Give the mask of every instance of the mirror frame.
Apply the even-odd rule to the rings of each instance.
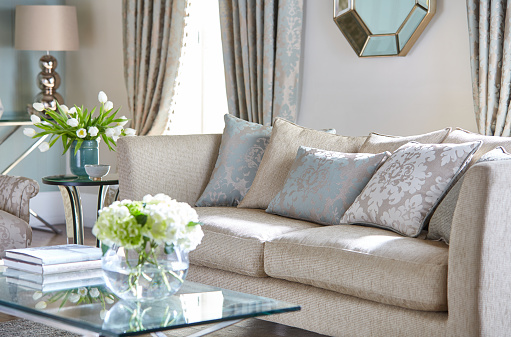
[[[385,34],[373,34],[356,9],[356,2],[359,0],[333,0],[334,6],[334,21],[345,37],[348,41],[355,52],[360,57],[375,57],[404,56],[408,53],[428,24],[431,20],[436,11],[436,0],[415,0],[415,4],[406,18],[400,25],[396,32]],[[425,14],[411,34],[404,45],[400,46],[399,37],[401,33],[405,34],[404,29],[414,28],[406,25],[409,24],[413,25],[411,19],[415,13],[418,13],[424,10]],[[369,54],[367,47],[371,40],[376,41],[386,39],[389,41],[388,46],[393,52],[384,51],[376,54]],[[390,2],[390,0],[378,0]],[[395,47],[393,42],[395,38]]]

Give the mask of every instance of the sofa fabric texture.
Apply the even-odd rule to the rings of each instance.
[[[0,210],[0,255],[3,256],[5,250],[10,249],[21,248],[25,248],[29,246],[32,241],[32,231],[28,223],[20,218],[13,215],[7,212]]]
[[[406,136],[404,137],[400,136],[384,135],[372,132],[369,135],[366,140],[362,145],[359,150],[360,153],[378,153],[386,151],[393,152],[401,146],[413,141],[424,144],[429,143],[435,144],[440,143],[446,138],[451,130],[451,128],[446,128],[444,129],[435,131],[420,135]]]
[[[348,137],[302,127],[287,121],[281,118],[276,118],[274,122],[270,142],[267,147],[256,175],[252,186],[238,207],[245,208],[255,208],[266,209],[271,201],[283,187],[288,173],[297,153],[298,148],[301,146],[320,148],[324,150],[351,153],[357,152],[365,137]]]
[[[265,277],[264,264],[264,243],[280,236],[288,232],[317,227],[320,225],[309,222],[291,219],[267,213],[263,210],[257,209],[244,209],[229,207],[198,207],[196,210],[202,224],[202,229],[205,234],[201,244],[194,251],[190,252],[190,261],[195,264],[257,277]]]
[[[350,153],[343,153],[310,148],[301,146],[291,167],[283,188],[270,203],[266,211],[288,217],[310,221],[325,225],[335,225],[339,223],[342,216],[360,193],[381,163],[389,157],[390,153],[386,152],[378,154]]]
[[[227,114],[224,116],[225,128],[222,137],[218,158],[210,180],[205,190],[197,202],[195,206],[237,206],[250,188],[252,184],[265,150],[270,138],[272,127],[245,121],[231,115]]]
[[[407,236],[414,237],[419,235],[438,203],[456,178],[462,171],[480,145],[480,142],[475,142],[459,144],[420,144],[416,142],[410,142],[397,149],[374,175],[362,192],[347,211],[341,220],[342,223],[372,225],[391,230]]]
[[[447,311],[447,276],[448,248],[443,242],[406,238],[398,234],[382,229],[358,226],[328,226],[287,233],[265,244],[265,271],[269,276],[306,284],[373,301],[415,310],[432,311]]]

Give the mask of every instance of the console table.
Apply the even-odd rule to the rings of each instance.
[[[5,126],[10,127],[8,126],[14,127],[7,134],[0,139],[0,146],[8,139],[22,126],[29,126],[33,124],[30,120],[22,119],[17,119],[15,120],[0,120],[0,127]],[[27,149],[18,156],[18,158],[5,168],[0,174],[5,175],[9,172],[42,143],[49,135],[45,135],[35,140],[33,144]],[[60,231],[41,217],[34,211],[30,209],[30,214],[40,221],[54,232],[58,234]]]

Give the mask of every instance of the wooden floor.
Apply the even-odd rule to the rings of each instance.
[[[316,333],[258,319],[247,319],[234,325],[208,335],[212,337],[326,337]],[[66,244],[65,228],[64,225],[57,225],[56,227],[62,230],[62,234],[59,235],[44,231],[34,230],[33,235],[32,246],[37,247],[51,245]],[[179,337],[188,335],[202,329],[202,327],[193,327],[166,332],[167,337]],[[95,245],[95,238],[92,234],[90,228],[85,230],[85,244],[90,245]],[[14,317],[0,313],[0,323],[14,319]]]

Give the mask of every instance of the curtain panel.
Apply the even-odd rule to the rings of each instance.
[[[511,3],[506,0],[467,0],[467,10],[469,29],[470,55],[472,75],[474,106],[476,121],[479,132],[486,135],[511,136],[511,112],[510,108],[511,86]]]
[[[186,13],[187,0],[156,0],[152,1],[138,0],[123,0],[123,33],[124,55],[124,72],[127,91],[129,108],[133,115],[132,124],[138,135],[153,135],[162,134],[168,126],[172,99],[175,90],[181,52]]]
[[[302,35],[303,27],[303,0],[219,0],[221,32],[229,113],[245,120],[271,126],[274,117],[282,117],[291,121],[296,121],[299,101],[299,76],[301,64]]]

